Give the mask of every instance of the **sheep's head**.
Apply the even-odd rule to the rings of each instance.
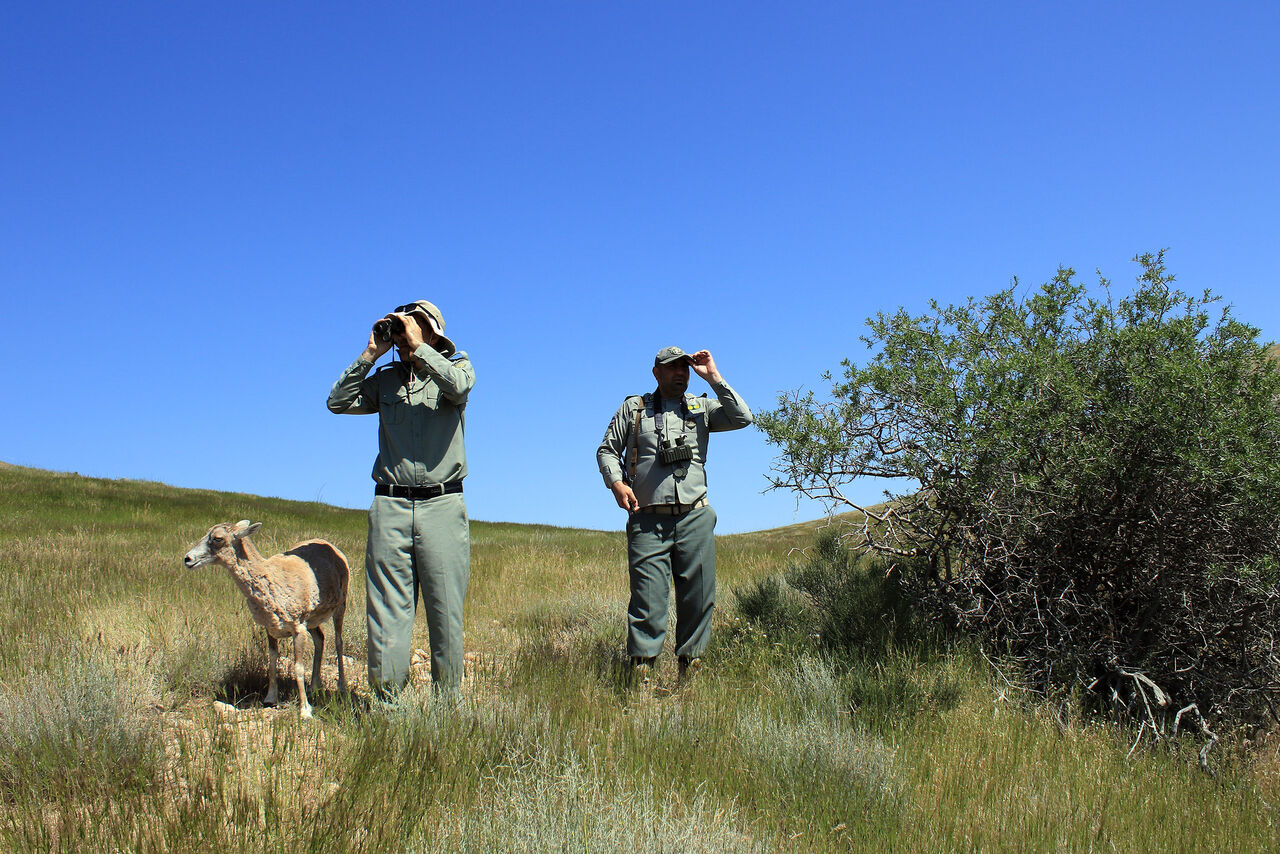
[[[218,562],[231,567],[236,561],[235,546],[237,541],[256,532],[262,523],[252,523],[248,520],[242,520],[237,523],[229,523],[216,525],[209,529],[205,537],[184,556],[183,563],[189,569],[194,569],[212,562]]]

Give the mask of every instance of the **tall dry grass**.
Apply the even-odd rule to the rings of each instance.
[[[436,700],[420,677],[394,704],[371,701],[362,686],[364,513],[308,504],[0,467],[0,849],[20,851],[593,851],[1120,850],[1124,851],[1263,850],[1275,844],[1275,762],[1224,761],[1215,782],[1174,750],[1130,750],[1129,735],[1077,720],[1066,722],[1017,698],[975,654],[904,649],[836,655],[813,638],[760,623],[732,607],[734,589],[746,590],[797,559],[787,552],[812,542],[811,526],[720,539],[721,596],[714,645],[696,682],[678,687],[670,655],[661,659],[651,691],[629,689],[621,646],[626,591],[623,538],[617,533],[475,522],[466,632],[471,665],[460,701]],[[212,523],[248,517],[264,521],[258,547],[276,551],[311,535],[332,539],[355,563],[348,623],[357,689],[351,698],[318,691],[315,721],[299,722],[294,705],[265,710],[266,647],[229,577],[182,569],[179,557]],[[414,643],[426,648],[425,625],[419,623]]]

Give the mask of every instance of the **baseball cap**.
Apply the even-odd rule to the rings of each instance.
[[[675,346],[667,346],[657,352],[654,362],[655,366],[659,364],[666,364],[678,361],[692,362],[691,357],[680,348]]]

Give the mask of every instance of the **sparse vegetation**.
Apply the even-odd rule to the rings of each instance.
[[[622,534],[474,522],[473,579],[467,617],[469,668],[461,703],[435,701],[420,675],[396,704],[372,703],[358,678],[351,700],[336,693],[331,659],[311,722],[259,705],[267,682],[265,645],[226,574],[189,572],[178,561],[213,519],[265,518],[264,549],[323,535],[350,555],[362,555],[366,514],[309,504],[0,467],[0,849],[19,851],[298,851],[302,852],[609,851],[1091,850],[1260,850],[1272,844],[1280,779],[1267,747],[1225,763],[1215,782],[1176,752],[1135,751],[1124,734],[1028,703],[968,651],[922,651],[911,632],[864,630],[839,649],[823,634],[758,623],[734,607],[735,595],[780,572],[798,583],[836,552],[790,553],[813,543],[814,526],[722,538],[719,551],[722,594],[715,642],[697,682],[677,690],[674,662],[665,654],[647,695],[625,688],[620,656],[626,583]],[[363,672],[361,561],[354,560],[348,625],[354,678]],[[786,582],[800,618],[821,626],[818,598]]]

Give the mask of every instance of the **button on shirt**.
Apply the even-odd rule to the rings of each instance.
[[[642,411],[635,450],[638,454],[634,482],[629,483],[641,507],[662,504],[691,504],[707,496],[705,466],[709,433],[739,429],[752,423],[753,417],[747,405],[726,382],[712,385],[716,400],[685,394],[683,406],[681,400],[658,399],[656,393],[651,398],[653,405],[647,407],[643,397],[627,397],[612,419],[597,452],[597,461],[606,486],[628,479],[630,468],[629,454],[633,453],[632,432],[636,425],[636,413]],[[662,464],[657,457],[659,444],[657,419],[663,418],[663,436],[673,443],[681,434],[693,451],[693,459],[675,464]]]
[[[467,473],[463,436],[465,402],[475,380],[473,368],[465,353],[459,352],[451,360],[425,343],[415,351],[412,372],[405,362],[386,366],[369,375],[373,364],[359,358],[342,373],[329,394],[328,409],[337,414],[379,414],[379,450],[371,475],[377,483],[417,486],[442,484],[463,478]]]

